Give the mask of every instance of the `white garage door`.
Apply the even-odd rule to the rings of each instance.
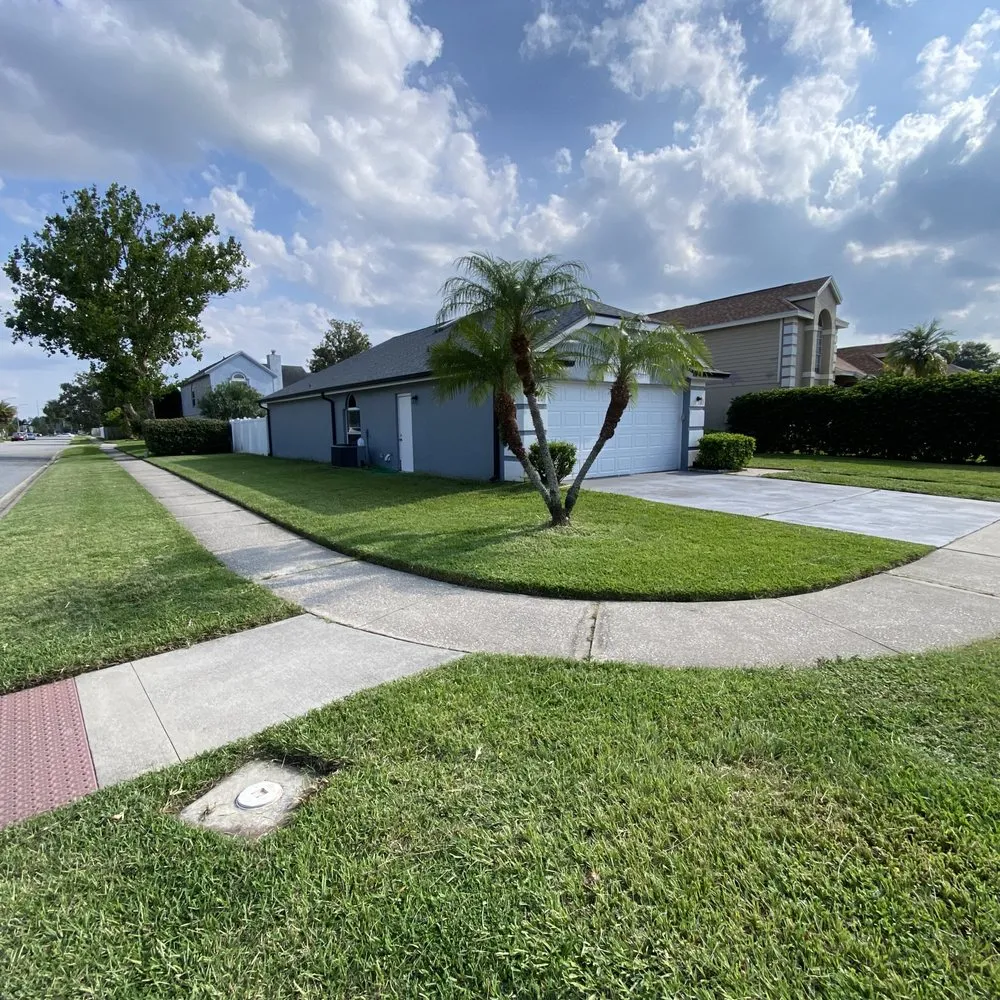
[[[672,470],[680,467],[682,416],[682,395],[666,387],[646,384],[641,386],[637,399],[625,412],[613,438],[607,443],[589,474],[593,477],[622,475]],[[609,386],[590,386],[585,383],[560,382],[548,400],[548,435],[551,440],[567,440],[577,445],[578,463],[584,460],[596,439],[604,418],[609,399]]]

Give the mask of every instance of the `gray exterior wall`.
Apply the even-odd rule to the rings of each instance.
[[[493,416],[490,401],[474,406],[465,395],[442,401],[436,397],[432,381],[420,381],[383,388],[354,390],[353,394],[361,415],[361,427],[370,464],[396,470],[400,469],[396,395],[408,392],[415,398],[412,405],[414,472],[488,481],[494,473]],[[317,399],[270,404],[272,455],[283,458],[308,458],[329,463],[332,442],[329,402]],[[336,443],[346,444],[346,409],[349,392],[340,391],[327,393],[335,407]]]
[[[274,457],[308,460],[329,463],[331,459],[332,427],[330,406],[328,402],[318,397],[279,403],[269,404],[270,418],[271,448]]]
[[[753,324],[746,324],[700,334],[709,348],[713,368],[730,373],[729,379],[713,381],[707,394],[705,425],[708,430],[724,429],[727,409],[734,397],[750,392],[779,386],[779,357],[781,334],[781,321],[776,319]]]
[[[187,417],[196,417],[201,415],[200,408],[197,403],[212,387],[210,377],[206,375],[181,387],[182,416]]]

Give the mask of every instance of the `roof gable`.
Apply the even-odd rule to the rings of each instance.
[[[829,275],[805,281],[790,283],[652,313],[651,318],[659,322],[676,324],[691,330],[750,321],[756,318],[797,312],[803,309],[794,302],[815,296],[832,280]]]
[[[202,368],[178,383],[180,387],[203,377],[221,365],[234,358],[241,357],[252,364],[265,373],[273,377],[274,373],[264,364],[258,361],[244,351],[240,350],[224,357],[218,361]]]

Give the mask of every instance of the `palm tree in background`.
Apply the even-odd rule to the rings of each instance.
[[[901,375],[911,374],[919,378],[943,374],[957,349],[953,332],[943,329],[936,318],[928,324],[920,324],[901,331],[895,340],[889,345],[885,360],[885,366],[890,372]]]
[[[565,524],[568,520],[539,405],[553,376],[561,370],[563,356],[547,342],[565,308],[596,295],[583,281],[586,269],[579,261],[560,261],[551,255],[510,262],[480,251],[458,258],[455,265],[459,273],[444,283],[438,324],[462,317],[445,340],[430,349],[432,371],[440,380],[441,392],[453,394],[465,388],[478,394],[480,401],[493,389],[497,414],[504,441],[520,462],[528,480],[543,497],[553,525]],[[517,426],[514,393],[518,388],[523,392],[532,421],[542,465],[541,476],[530,463]]]
[[[9,426],[16,416],[16,407],[12,404],[5,400],[0,399],[0,434],[6,434],[9,429]]]
[[[605,445],[613,436],[629,404],[635,401],[640,391],[639,375],[644,374],[653,382],[678,390],[686,387],[691,374],[703,372],[711,364],[709,351],[702,338],[670,325],[653,326],[648,317],[632,316],[622,319],[615,327],[597,327],[589,332],[577,349],[577,355],[589,368],[588,381],[592,384],[610,383],[610,398],[603,423],[593,447],[578,471],[566,495],[565,506],[568,515],[573,511],[583,481]]]

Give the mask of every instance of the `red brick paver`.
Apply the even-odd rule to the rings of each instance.
[[[0,828],[65,804],[96,790],[97,784],[82,714],[74,680],[64,680],[0,697]]]

